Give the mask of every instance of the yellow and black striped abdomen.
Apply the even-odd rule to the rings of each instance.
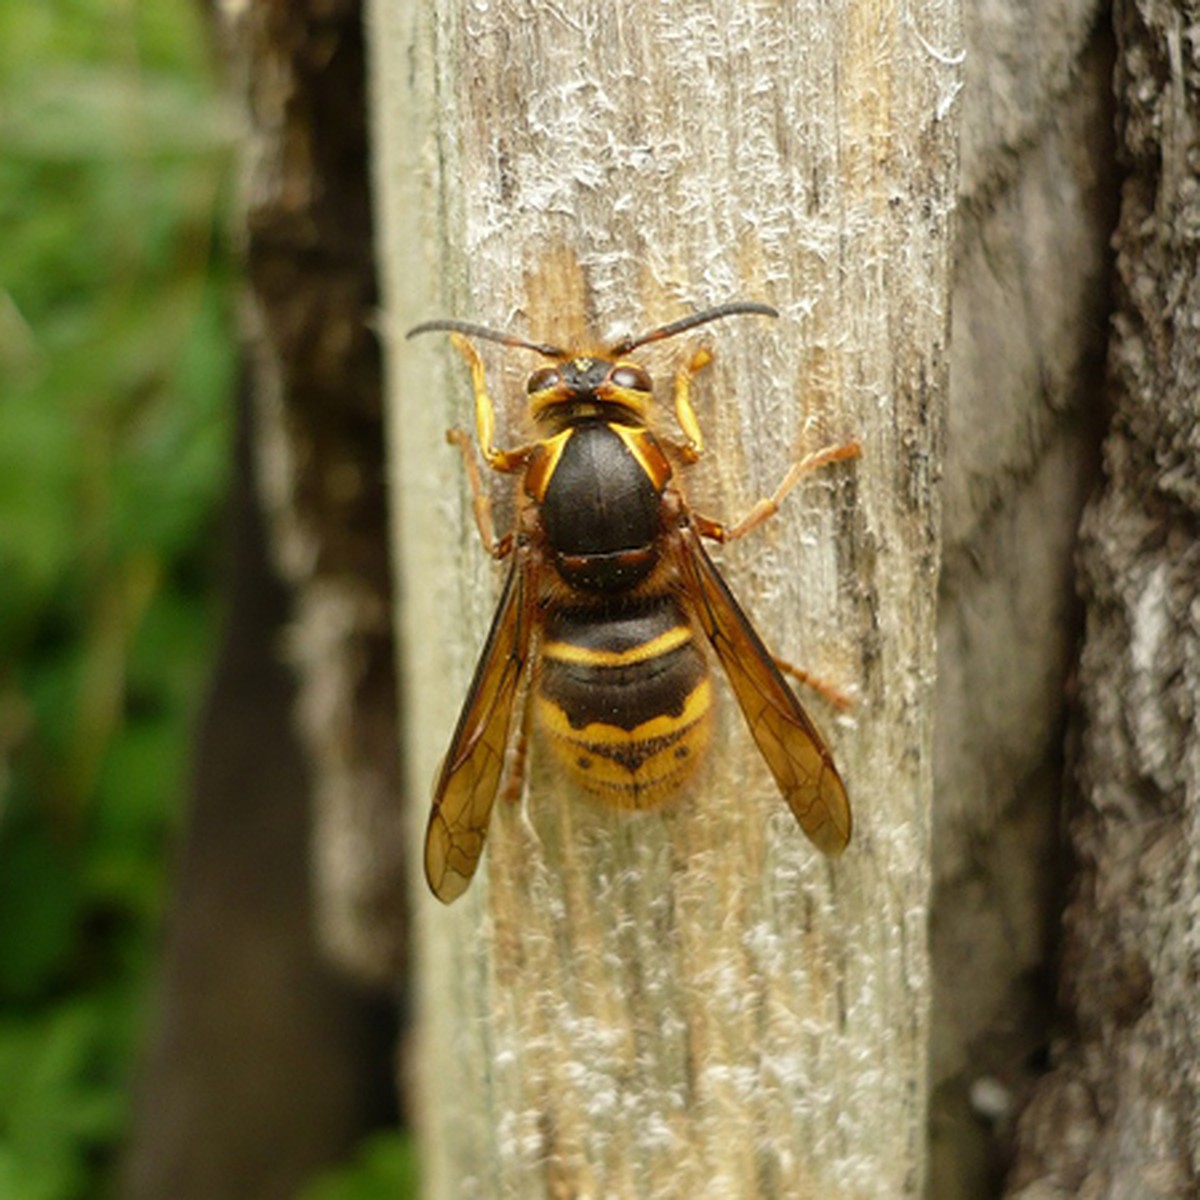
[[[708,744],[711,726],[712,686],[707,660],[675,598],[669,594],[636,601],[557,610],[547,615],[535,706],[536,718],[550,748],[565,768],[588,792],[613,805],[637,809],[653,807],[671,798],[693,775]]]

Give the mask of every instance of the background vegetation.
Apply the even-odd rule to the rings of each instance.
[[[0,1196],[36,1200],[111,1191],[111,1167],[130,1113],[130,1083],[165,896],[170,835],[179,817],[190,718],[196,706],[215,632],[216,530],[229,461],[231,377],[230,274],[221,213],[234,125],[219,100],[217,75],[201,12],[190,3],[57,2],[0,7],[0,651]]]
[[[220,67],[202,6],[187,0],[49,0],[0,10],[0,1200],[60,1200],[116,1194],[115,1169],[132,1113],[131,1087],[153,992],[155,957],[168,895],[174,835],[181,829],[190,735],[215,645],[219,608],[221,511],[231,465],[234,342],[231,313],[235,274],[227,231],[227,203],[237,123],[223,96]],[[407,1139],[391,1131],[368,1138],[352,1162],[311,1182],[307,1200],[365,1200],[414,1194],[412,1151]]]
[[[151,1002],[174,843],[182,823],[191,730],[208,675],[220,613],[221,514],[232,458],[234,265],[228,237],[230,172],[238,125],[223,96],[220,66],[203,7],[194,0],[21,0],[0,7],[0,1200],[55,1200],[116,1194],[115,1169],[132,1115],[132,1082]],[[368,1138],[352,1162],[311,1182],[309,1200],[354,1200],[414,1193],[409,1140],[391,1131]]]

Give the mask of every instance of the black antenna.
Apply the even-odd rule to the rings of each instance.
[[[439,319],[420,324],[410,329],[405,336],[411,338],[419,334],[437,331],[456,332],[468,337],[480,338],[512,347],[527,349],[548,358],[561,359],[568,357],[568,352],[562,349],[548,344],[531,342],[514,335],[494,330],[474,324],[453,319]]]
[[[717,306],[667,324],[640,335],[622,339],[611,346],[608,351],[615,355],[623,355],[640,346],[670,338],[701,325],[726,317],[739,314],[762,315],[777,318],[780,313],[771,306],[761,302],[735,301]],[[406,338],[411,338],[419,334],[438,331],[459,333],[465,336],[488,340],[507,346],[529,350],[548,358],[565,360],[571,352],[549,344],[531,342],[516,335],[453,319],[437,319],[417,325],[406,333]]]
[[[756,314],[776,318],[780,315],[775,308],[760,302],[736,301],[726,303],[670,323],[640,335],[623,339],[610,347],[610,352],[616,355],[623,355],[642,345],[667,339],[703,324],[732,315],[743,314]]]

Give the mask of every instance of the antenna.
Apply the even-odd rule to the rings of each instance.
[[[755,314],[778,318],[779,312],[765,303],[745,301],[732,301],[675,321],[640,335],[623,339],[609,348],[614,355],[623,355],[642,345],[667,339],[706,323],[732,315],[745,314]]]
[[[568,357],[568,352],[560,348],[547,344],[530,342],[515,335],[502,332],[478,325],[453,319],[438,319],[419,324],[408,331],[405,336],[410,338],[423,333],[438,331],[453,332],[469,337],[484,339],[512,347],[527,349],[548,358],[561,359]]]

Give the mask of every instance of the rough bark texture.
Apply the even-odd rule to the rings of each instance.
[[[330,955],[363,979],[392,984],[404,954],[406,923],[390,573],[386,537],[379,351],[371,329],[376,291],[367,167],[364,50],[358,0],[307,0],[303,3],[225,4],[220,9],[232,72],[246,111],[243,199],[249,281],[244,327],[253,350],[259,482],[270,522],[272,548],[297,601],[286,648],[301,680],[299,714],[316,781],[315,853],[318,930]]]
[[[1103,337],[1110,304],[1108,243],[1117,209],[1111,130],[1111,34],[1096,0],[972,0],[965,6],[967,46],[944,502],[944,564],[939,596],[934,845],[931,1194],[941,1200],[977,1200],[1000,1191],[1012,1113],[1030,1088],[1047,1040],[1052,1004],[1048,975],[1066,871],[1060,845],[1063,725],[1081,621],[1071,566],[1080,513],[1098,472]]]
[[[1200,190],[1196,184],[1200,149],[1200,8],[1194,3],[1127,2],[1117,4],[1119,147],[1126,170],[1117,240],[1118,290],[1107,377],[1115,415],[1104,449],[1104,488],[1087,512],[1079,569],[1088,622],[1080,672],[1078,795],[1069,832],[1078,870],[1066,916],[1061,985],[1069,1026],[1056,1050],[1056,1064],[1021,1119],[1019,1157],[1009,1194],[1022,1199],[1192,1197],[1200,1190],[1200,1027],[1196,1022],[1200,975],[1200,479]]]
[[[791,6],[501,3],[420,5],[378,0],[372,5],[383,248],[392,367],[394,483],[403,553],[403,621],[409,665],[411,794],[423,794],[447,739],[495,596],[494,569],[476,542],[459,466],[441,433],[469,419],[469,391],[461,363],[434,342],[402,344],[398,334],[423,317],[454,314],[552,340],[648,325],[736,295],[771,300],[784,314],[777,327],[746,320],[710,331],[720,359],[698,393],[712,452],[688,483],[703,510],[733,516],[773,487],[799,449],[858,434],[866,446],[862,462],[810,481],[766,530],[721,557],[729,579],[776,650],[858,690],[854,719],[839,724],[813,700],[848,780],[859,819],[855,844],[836,864],[818,859],[783,808],[727,697],[709,776],[697,793],[668,811],[621,818],[572,796],[536,761],[527,805],[496,811],[483,871],[455,910],[420,902],[422,1055],[416,1109],[424,1123],[429,1196],[916,1196],[925,1176],[928,849],[937,526],[960,47],[953,3],[866,3],[800,11]],[[487,350],[504,443],[517,441],[526,356]],[[687,345],[646,353],[661,379]]]

